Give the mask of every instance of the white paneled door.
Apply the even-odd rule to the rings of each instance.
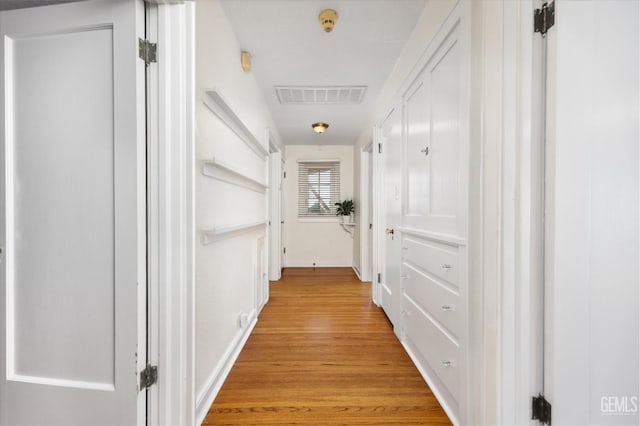
[[[144,7],[140,1],[120,0],[92,1],[0,12],[2,92],[1,137],[1,182],[0,241],[2,248],[0,268],[0,368],[0,425],[132,425],[144,423],[145,392],[138,392],[138,375],[146,360],[146,253],[144,64],[138,57],[138,37],[143,37]]]
[[[464,88],[466,75],[465,64],[460,60],[465,53],[459,39],[460,28],[454,28],[432,55],[422,71],[404,97],[404,110],[406,122],[405,181],[406,194],[403,211],[403,221],[406,227],[445,234],[454,237],[463,236],[466,229],[463,216],[459,212],[466,202],[464,195],[465,184],[464,180],[465,150],[461,149],[461,144],[464,139],[464,124],[459,118],[465,114],[466,98]]]
[[[381,305],[388,317],[395,327],[399,326],[399,318],[401,285],[400,281],[401,245],[401,237],[398,230],[401,225],[401,165],[402,143],[401,114],[398,109],[394,109],[384,122],[382,126],[382,142],[384,173],[384,186],[383,205],[385,231],[384,244],[384,267],[381,279],[380,299]]]
[[[605,0],[579,1],[556,0],[555,5],[555,24],[548,32],[547,181],[545,317],[545,353],[544,392],[552,407],[552,423],[560,425],[638,425],[640,404],[639,281],[639,96],[640,6],[638,2]]]

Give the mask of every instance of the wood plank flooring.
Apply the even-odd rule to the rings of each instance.
[[[361,283],[350,268],[292,268],[284,270],[282,280],[271,283],[270,301],[264,309],[254,330],[205,419],[204,425],[449,425],[450,421],[395,336],[385,314],[370,301],[371,285]]]

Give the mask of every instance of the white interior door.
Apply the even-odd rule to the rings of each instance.
[[[382,125],[382,141],[384,172],[384,194],[383,198],[384,206],[384,252],[383,259],[384,267],[381,282],[380,301],[382,307],[392,323],[397,327],[400,304],[401,290],[400,279],[401,257],[401,237],[398,230],[401,224],[401,160],[402,146],[401,113],[395,108]]]
[[[281,204],[282,200],[282,157],[280,152],[273,152],[270,156],[269,171],[270,169],[270,189],[269,193],[270,203],[270,241],[269,254],[270,260],[269,275],[269,279],[275,281],[280,279],[281,275],[282,247],[281,214],[282,208]]]
[[[286,248],[284,247],[285,237],[286,215],[286,193],[284,190],[285,185],[284,181],[285,177],[286,179],[285,170],[286,163],[282,160],[280,168],[280,175],[282,178],[280,189],[280,198],[281,196],[280,205],[280,239],[281,243],[280,248],[280,275],[283,267],[284,268],[286,264]]]
[[[639,245],[639,149],[639,3],[635,1],[593,0],[589,1],[556,0],[555,24],[548,33],[549,52],[548,73],[547,213],[545,309],[545,394],[552,407],[552,423],[560,425],[637,425],[639,421],[639,274],[638,267]]]
[[[373,246],[373,214],[374,210],[373,179],[373,154],[371,151],[367,153],[368,169],[368,208],[367,227],[368,231],[367,242],[367,254],[366,252],[368,268],[366,274],[369,279],[372,280],[373,274],[374,255]]]
[[[4,425],[131,425],[144,423],[145,392],[138,392],[138,373],[146,361],[146,264],[144,84],[144,63],[137,58],[138,36],[143,36],[144,8],[140,1],[102,0],[0,12],[2,90],[0,188],[4,208],[0,211],[0,243],[3,249],[0,267],[0,369],[0,423]]]

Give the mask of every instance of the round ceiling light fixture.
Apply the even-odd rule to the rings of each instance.
[[[337,11],[330,9],[326,9],[321,12],[319,16],[319,20],[324,31],[328,33],[332,31],[338,19]]]
[[[320,122],[319,122],[311,125],[312,128],[314,132],[321,134],[325,132],[329,126],[328,124]]]

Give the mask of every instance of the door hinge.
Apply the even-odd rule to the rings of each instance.
[[[381,273],[378,273],[377,276],[377,283],[380,284],[381,282]]]
[[[139,57],[144,60],[146,67],[151,63],[157,63],[157,43],[153,43],[146,39],[139,38]]]
[[[286,174],[287,176],[286,172],[287,171],[283,172],[283,178],[287,179],[286,178]]]
[[[541,393],[537,396],[532,397],[532,420],[538,420],[541,424],[551,425],[551,405],[545,398]]]
[[[157,366],[147,365],[144,370],[140,372],[140,391],[148,388],[157,382],[158,369]]]
[[[286,247],[284,247],[283,250],[283,254],[286,254]]]
[[[382,151],[382,144],[380,143],[378,143],[378,151],[381,155]]]
[[[546,35],[547,31],[554,25],[555,21],[555,2],[549,3],[544,3],[540,9],[535,9],[534,14],[534,32],[539,32],[542,36]]]

